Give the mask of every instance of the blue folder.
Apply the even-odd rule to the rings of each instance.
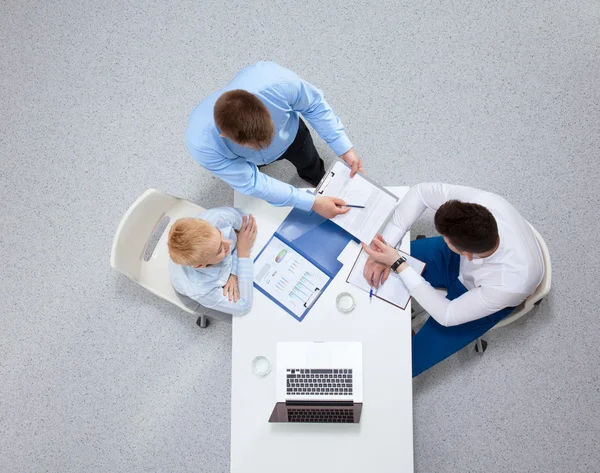
[[[266,244],[265,249],[273,238],[277,238],[318,268],[329,277],[329,282],[320,290],[319,298],[331,281],[337,274],[343,265],[337,258],[351,240],[359,241],[336,224],[324,218],[315,212],[308,212],[297,209],[293,209]],[[316,300],[299,317],[264,290],[255,282],[255,287],[296,319],[301,322],[313,306]],[[264,250],[263,248],[256,259],[258,259]]]

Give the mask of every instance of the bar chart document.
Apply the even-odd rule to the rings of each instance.
[[[344,161],[337,161],[326,174],[316,190],[316,195],[335,197],[342,199],[349,205],[365,206],[365,209],[352,208],[346,213],[335,217],[331,220],[359,240],[369,244],[385,224],[394,210],[399,199],[390,192],[360,174],[356,174],[354,178],[350,178],[350,168]]]
[[[301,317],[305,311],[313,305],[331,278],[309,261],[285,243],[277,238],[272,238],[255,262],[255,283],[273,299],[296,316]]]

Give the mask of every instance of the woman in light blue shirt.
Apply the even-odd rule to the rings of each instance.
[[[193,218],[178,219],[172,226],[169,235],[168,242],[170,258],[169,267],[172,284],[177,292],[196,301],[205,307],[234,315],[245,315],[251,310],[253,299],[253,264],[250,258],[250,251],[255,240],[257,228],[255,219],[234,208],[222,207],[208,210]]]

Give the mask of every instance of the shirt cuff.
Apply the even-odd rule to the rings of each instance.
[[[238,279],[242,280],[243,279],[253,279],[253,264],[251,258],[238,258]]]
[[[396,247],[404,236],[406,232],[402,229],[391,222],[388,222],[383,231],[382,235],[385,241],[392,246]]]
[[[329,144],[332,149],[336,154],[337,156],[341,156],[352,148],[353,146],[349,139],[344,132],[344,134],[330,143]]]
[[[296,189],[298,199],[296,203],[295,207],[305,211],[310,211],[314,205],[315,199],[315,195],[305,191],[301,189]]]
[[[400,271],[399,276],[411,294],[416,287],[417,287],[428,282],[410,266],[401,272]]]
[[[238,259],[237,254],[232,254],[232,265],[231,274],[232,274],[237,276],[238,272]]]

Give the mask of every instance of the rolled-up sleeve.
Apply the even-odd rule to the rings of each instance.
[[[335,115],[330,106],[325,99],[322,91],[303,79],[293,72],[291,75],[292,79],[282,84],[275,85],[275,88],[280,89],[280,93],[285,96],[292,110],[301,113],[309,122],[322,139],[325,140],[335,153],[340,156],[350,150],[353,146],[346,134],[341,120]]]
[[[256,165],[242,158],[232,159],[221,155],[211,149],[197,149],[188,142],[188,148],[194,159],[206,169],[214,174],[242,194],[251,195],[266,201],[275,206],[287,206],[296,207],[309,212],[314,204],[315,196],[275,179],[260,172]]]

